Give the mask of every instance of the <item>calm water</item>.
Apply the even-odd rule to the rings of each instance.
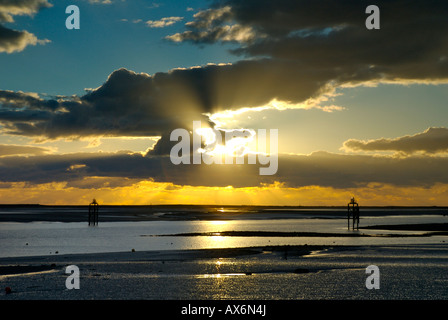
[[[290,219],[261,220],[201,221],[150,221],[128,222],[100,222],[99,226],[89,227],[86,222],[32,222],[28,223],[6,222],[0,223],[0,257],[87,253],[129,251],[187,249],[238,247],[276,245],[301,245],[305,244],[332,245],[424,244],[439,243],[444,242],[447,237],[440,236],[426,237],[396,237],[392,238],[378,237],[372,238],[356,237],[225,237],[219,236],[173,237],[157,237],[152,235],[230,231],[263,231],[286,232],[323,232],[338,233],[357,232],[347,230],[347,219],[340,219],[310,218],[306,216],[304,218]],[[400,215],[363,217],[360,222],[361,226],[389,224],[433,223],[448,223],[448,217],[439,214],[429,215]],[[418,233],[422,232],[369,230],[358,231],[367,234]]]

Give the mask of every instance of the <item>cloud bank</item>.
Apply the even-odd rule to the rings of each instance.
[[[421,152],[432,154],[439,153],[444,153],[448,152],[448,128],[440,127],[436,128],[432,127],[424,131],[424,132],[391,139],[386,138],[364,141],[353,139],[344,142],[343,148],[350,151],[393,151],[409,155],[414,153]]]
[[[168,156],[153,156],[136,153],[119,152],[117,153],[80,153],[61,155],[38,155],[30,157],[11,156],[7,157],[0,157],[0,174],[3,182],[17,182],[26,181],[31,184],[58,182],[76,183],[91,177],[114,178],[130,179],[136,181],[168,182],[178,185],[225,187],[251,187],[280,182],[286,187],[294,188],[312,186],[332,187],[337,189],[363,187],[374,183],[405,187],[430,187],[436,184],[448,184],[448,176],[444,173],[448,164],[448,157],[412,157],[400,158],[363,155],[348,155],[323,152],[316,152],[310,155],[280,155],[277,175],[261,177],[258,173],[259,165],[226,165],[173,165]],[[36,150],[37,154],[45,150]],[[119,179],[114,183],[119,186]],[[25,151],[13,151],[17,153]],[[127,185],[126,180],[122,181]]]

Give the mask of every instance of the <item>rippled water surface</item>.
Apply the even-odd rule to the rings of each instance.
[[[357,231],[347,230],[347,220],[343,218],[331,218],[325,216],[318,218],[312,218],[309,214],[302,217],[290,219],[248,219],[201,221],[138,221],[116,222],[101,222],[99,226],[91,227],[85,222],[48,222],[44,221],[23,223],[17,222],[0,222],[0,241],[1,245],[0,256],[2,257],[83,253],[110,252],[137,250],[157,250],[244,247],[251,246],[317,244],[321,245],[406,244],[427,244],[444,242],[446,237],[442,236],[420,237],[343,237],[339,236],[305,237],[237,237],[221,236],[217,233],[224,231],[260,231],[283,232],[312,232],[345,234],[349,233],[378,234],[420,234],[424,232],[373,230],[363,230]],[[361,220],[360,226],[394,224],[443,223],[448,221],[448,217],[441,214],[408,215],[398,212],[400,214],[383,216],[364,216]],[[157,235],[170,235],[186,233],[205,233],[216,232],[213,236],[167,236],[161,237]],[[30,214],[25,210],[22,214]]]

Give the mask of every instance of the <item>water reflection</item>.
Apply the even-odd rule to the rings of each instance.
[[[224,262],[222,259],[224,258],[218,258],[214,265],[215,267],[213,271],[213,273],[209,273],[198,275],[197,274],[196,278],[208,278],[219,279],[227,277],[237,276],[246,275],[245,273],[239,273],[235,272],[229,273],[230,272],[225,272],[224,267],[225,266],[229,267],[229,263],[228,261]]]
[[[203,221],[207,223],[205,224],[208,224],[212,226],[216,226],[225,225],[230,223],[230,221],[225,221],[218,220],[214,221]]]
[[[277,237],[247,236],[222,236],[223,231],[310,232],[346,234],[348,233],[345,219],[304,219],[246,220],[189,221],[151,221],[129,222],[103,222],[96,228],[88,228],[86,223],[73,222],[69,223],[54,222],[0,223],[0,242],[2,246],[0,256],[5,257],[58,254],[112,252],[129,251],[133,248],[137,251],[156,250],[172,250],[216,248],[287,245],[370,245],[419,244],[442,243],[447,239],[442,236],[420,237],[324,237]],[[447,223],[448,217],[432,215],[412,216],[364,217],[361,221],[362,225],[400,224],[407,223]],[[362,234],[394,234],[398,235],[404,231],[362,230]],[[183,233],[213,233],[209,236],[175,236],[162,237],[158,235],[173,235]],[[418,232],[405,231],[409,234]]]
[[[197,275],[196,278],[212,278],[219,279],[227,277],[240,276],[244,276],[248,274],[242,273],[231,273],[221,274],[217,273],[219,274],[209,274]]]
[[[199,240],[201,248],[223,248],[239,246],[238,243],[238,239],[235,237],[222,236],[220,232],[227,231],[233,231],[237,230],[238,222],[233,220],[227,221],[217,220],[219,221],[201,221],[200,226],[198,229],[198,233],[210,233],[210,236],[201,236]]]

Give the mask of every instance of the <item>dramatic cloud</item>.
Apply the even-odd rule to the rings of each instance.
[[[44,44],[50,42],[48,39],[40,40],[33,34],[25,30],[21,31],[10,29],[2,25],[2,23],[9,23],[14,22],[13,16],[18,15],[25,15],[32,16],[38,12],[42,8],[53,6],[45,0],[0,0],[0,53],[3,52],[10,53],[23,51],[28,45]]]
[[[447,5],[442,2],[408,1],[405,6],[401,1],[391,1],[381,6],[381,30],[367,30],[364,25],[366,1],[357,2],[320,0],[314,1],[229,1],[215,1],[211,8],[197,13],[194,20],[186,25],[190,30],[176,36],[181,41],[207,42],[237,40],[241,45],[234,51],[251,57],[232,64],[203,66],[186,69],[177,69],[152,75],[135,73],[124,69],[114,71],[103,85],[81,97],[58,102],[56,110],[32,110],[35,117],[26,119],[30,114],[30,108],[15,109],[12,114],[12,103],[3,102],[0,118],[5,133],[53,138],[68,136],[103,135],[153,136],[166,134],[173,127],[184,127],[193,120],[207,119],[203,115],[222,111],[265,106],[275,101],[292,106],[330,94],[339,86],[346,86],[378,81],[432,81],[436,79],[446,81],[448,76],[448,59],[444,58],[448,49],[446,38],[448,26],[444,20],[448,13]],[[245,30],[244,34],[251,34],[250,40],[230,30]],[[342,109],[334,105],[326,111]],[[168,19],[160,23],[169,23],[173,21]]]
[[[414,136],[368,141],[349,140],[343,145],[349,150],[391,150],[411,154],[403,159],[396,157],[337,154],[317,152],[307,156],[280,155],[278,173],[273,176],[259,176],[259,165],[173,165],[167,155],[173,143],[168,138],[174,128],[191,129],[193,120],[200,120],[206,125],[214,127],[210,117],[213,113],[267,107],[283,109],[288,107],[319,108],[329,112],[343,108],[335,105],[324,107],[315,102],[331,95],[337,87],[368,84],[384,81],[399,82],[444,82],[448,80],[448,23],[448,4],[441,1],[391,1],[381,4],[381,30],[366,30],[364,23],[366,18],[365,9],[371,3],[366,1],[300,0],[245,0],[215,0],[209,9],[198,12],[183,32],[168,36],[168,40],[175,42],[188,41],[199,44],[233,42],[233,52],[244,59],[231,64],[213,64],[188,68],[180,68],[151,75],[123,69],[114,70],[103,84],[83,95],[47,98],[31,93],[0,91],[0,129],[2,133],[43,139],[76,138],[101,136],[162,137],[148,154],[123,152],[119,153],[81,153],[62,155],[44,155],[45,150],[10,150],[9,157],[0,157],[0,175],[4,182],[54,183],[63,182],[79,186],[88,179],[116,178],[113,185],[118,185],[121,177],[127,184],[146,179],[157,182],[169,182],[177,185],[250,187],[280,182],[289,187],[324,186],[334,188],[354,188],[374,183],[402,186],[428,187],[440,183],[448,183],[448,176],[442,174],[448,165],[448,157],[428,157],[412,155],[419,151],[434,153],[447,151],[447,128],[432,128]],[[13,52],[23,49],[31,40],[20,42],[6,39],[13,30],[0,27],[0,51]],[[0,22],[5,22],[15,14],[9,2],[0,0]],[[181,17],[168,17],[147,23],[151,27],[164,27],[179,21]],[[44,5],[46,1],[17,1],[18,4],[41,3],[33,12]],[[26,151],[34,157],[13,156]],[[17,34],[8,38],[18,40]],[[95,180],[101,184],[106,180]]]
[[[169,132],[176,128],[189,128],[194,120],[201,120],[206,123],[210,122],[205,114],[211,114],[219,111],[264,105],[269,103],[276,95],[280,100],[291,101],[304,101],[312,93],[319,95],[322,89],[319,81],[320,75],[311,76],[305,79],[298,77],[297,71],[290,68],[290,63],[265,64],[260,60],[255,61],[223,65],[210,65],[185,69],[175,69],[167,73],[157,73],[151,76],[143,73],[138,74],[125,69],[114,71],[103,85],[81,97],[64,97],[47,100],[27,94],[4,91],[0,93],[0,121],[3,133],[53,139],[65,137],[106,136],[160,136]]]
[[[188,91],[187,79],[171,79],[169,75],[162,74],[151,76],[144,74],[138,74],[121,68],[111,74],[105,84],[81,97],[61,97],[48,100],[43,99],[38,96],[18,92],[0,91],[0,121],[3,125],[3,133],[53,139],[67,137],[106,136],[157,136],[179,127],[191,126],[193,120],[203,120],[207,122],[207,118],[201,115],[201,104],[193,92]]]
[[[448,152],[448,128],[441,127],[439,128],[435,128],[431,127],[421,133],[410,136],[405,136],[392,139],[384,138],[366,141],[362,141],[354,139],[349,140],[344,142],[344,149],[355,151],[394,151],[406,154],[410,154],[418,152],[431,153],[444,153]]]

